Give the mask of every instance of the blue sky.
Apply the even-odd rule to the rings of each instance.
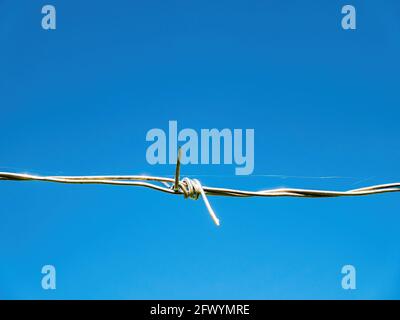
[[[181,128],[255,128],[255,168],[253,176],[235,177],[233,165],[190,165],[182,167],[182,174],[197,177],[206,185],[259,189],[285,186],[342,190],[373,184],[399,181],[399,144],[400,4],[396,1],[350,1],[357,9],[357,31],[341,30],[341,8],[347,1],[111,1],[1,1],[0,6],[0,170],[55,175],[134,174],[173,175],[174,165],[151,166],[146,161],[146,132],[153,128],[167,129],[169,120],[176,120]],[[202,202],[196,202],[144,189],[111,186],[69,185],[2,181],[0,185],[0,299],[400,299],[399,195],[389,194],[360,198],[316,199],[257,199],[209,198],[223,225],[214,227]],[[41,28],[41,7],[51,3],[57,8],[57,30],[46,31]],[[357,289],[349,292],[341,288],[341,267],[349,263],[357,269]],[[55,265],[57,272],[57,289],[45,291],[41,286],[41,267],[48,264]],[[328,180],[315,177],[336,176]]]

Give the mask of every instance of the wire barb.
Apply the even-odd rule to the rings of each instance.
[[[176,166],[175,177],[174,190],[177,191],[179,190],[179,186],[180,170],[180,164],[182,153],[182,151],[180,147],[178,150],[177,162]]]
[[[182,149],[179,147],[178,152],[177,161],[175,173],[175,177],[173,189],[176,192],[182,191],[184,195],[185,199],[190,198],[196,200],[201,196],[211,217],[216,225],[219,226],[220,222],[210,204],[199,180],[195,179],[190,179],[186,177],[180,183],[180,168],[182,153]]]
[[[400,192],[400,183],[393,183],[376,185],[345,191],[336,191],[284,188],[270,189],[257,191],[253,191],[203,186],[198,179],[191,179],[186,177],[180,180],[180,173],[181,151],[178,154],[177,165],[174,178],[139,175],[101,176],[43,176],[27,174],[4,172],[0,172],[0,180],[27,181],[38,181],[58,183],[81,184],[99,184],[144,187],[171,194],[179,195],[196,200],[201,196],[211,217],[216,225],[219,226],[220,222],[211,206],[207,196],[251,197],[297,197],[320,198],[334,197],[355,196],[364,196],[376,194],[395,192]]]
[[[199,180],[195,179],[190,179],[186,177],[182,181],[179,185],[180,189],[184,193],[184,197],[186,198],[190,198],[196,200],[201,196],[211,217],[216,225],[220,227],[220,222],[210,204],[207,197],[202,185],[201,184]]]

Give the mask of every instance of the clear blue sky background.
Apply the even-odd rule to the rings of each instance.
[[[177,120],[179,128],[255,128],[255,170],[253,176],[236,177],[232,165],[184,166],[181,174],[197,176],[206,185],[259,189],[284,186],[335,189],[355,188],[371,184],[399,181],[399,144],[400,5],[398,1],[350,1],[357,8],[357,31],[341,30],[341,7],[349,1],[164,1],[2,1],[0,6],[0,170],[54,175],[135,174],[173,175],[174,165],[152,166],[146,162],[146,132],[153,128],[167,129],[169,120]],[[252,199],[210,198],[222,224],[219,229],[214,226],[202,202],[196,202],[145,189],[107,186],[86,186],[2,181],[0,187],[0,298],[79,299],[107,298],[116,299],[237,299],[317,299],[400,298],[400,198],[397,193],[360,198],[318,199]],[[46,31],[41,28],[41,7],[49,2],[57,8],[57,31]],[[348,263],[357,268],[357,290],[347,292],[341,288],[341,267]],[[57,272],[57,290],[47,292],[41,288],[41,267],[47,264],[55,265]],[[334,179],[309,178],[320,176],[339,176]],[[267,175],[298,176],[284,178]]]

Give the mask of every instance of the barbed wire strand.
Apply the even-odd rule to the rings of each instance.
[[[190,198],[196,200],[201,196],[212,219],[218,227],[220,222],[209,202],[207,196],[249,197],[298,197],[319,198],[334,197],[357,196],[363,196],[393,192],[400,192],[400,183],[392,183],[376,185],[344,191],[313,190],[311,189],[281,188],[253,191],[215,187],[203,186],[198,179],[193,179],[186,177],[180,180],[180,167],[181,151],[179,150],[178,154],[175,174],[175,178],[162,177],[142,175],[116,175],[94,176],[42,176],[23,173],[0,172],[0,180],[25,181],[36,181],[71,184],[97,184],[144,187],[175,195],[182,195],[186,198]]]

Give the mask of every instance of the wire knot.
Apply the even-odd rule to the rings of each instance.
[[[198,200],[203,191],[203,188],[200,182],[196,179],[191,179],[186,177],[179,182],[179,186],[181,191],[183,192],[185,199],[190,198],[194,200]]]
[[[211,217],[216,225],[219,226],[220,222],[210,204],[207,198],[206,193],[204,189],[199,180],[195,179],[191,179],[187,177],[179,181],[177,178],[175,185],[171,187],[177,192],[180,191],[183,193],[185,199],[189,198],[194,200],[198,200],[201,196],[204,202]]]

